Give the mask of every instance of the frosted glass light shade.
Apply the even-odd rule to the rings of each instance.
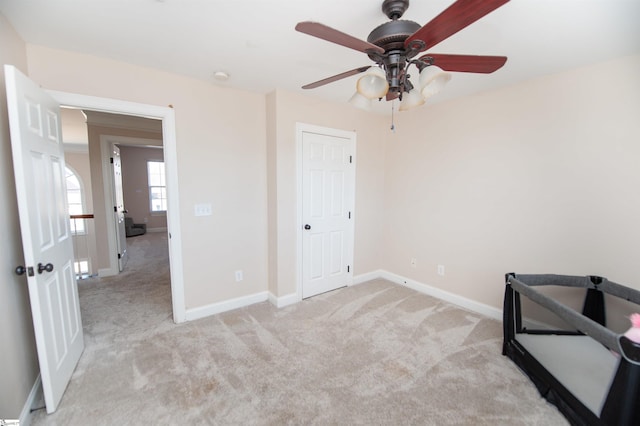
[[[400,103],[399,110],[402,111],[410,110],[411,109],[424,104],[425,100],[421,93],[416,89],[404,93],[402,101]]]
[[[352,105],[358,108],[366,111],[370,111],[372,107],[372,100],[367,98],[360,94],[361,93],[356,92],[351,98],[349,101]]]
[[[451,78],[451,74],[444,71],[440,68],[434,65],[426,67],[421,73],[420,71],[419,84],[422,94],[426,99],[439,92]]]
[[[361,78],[357,81],[357,92],[368,99],[373,99],[380,98],[386,95],[389,87],[384,70],[375,66],[369,68]]]

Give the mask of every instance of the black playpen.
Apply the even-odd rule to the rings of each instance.
[[[596,276],[583,277],[556,275],[524,275],[511,273],[506,275],[506,288],[504,302],[503,321],[504,333],[503,354],[509,357],[528,375],[543,397],[556,406],[573,425],[640,425],[640,345],[607,328],[605,314],[605,293],[640,305],[640,292]],[[585,289],[585,298],[581,313],[537,290],[542,286],[555,286]],[[551,312],[562,321],[565,326],[531,326],[531,321],[523,320],[523,305],[525,301],[528,306],[540,306]]]

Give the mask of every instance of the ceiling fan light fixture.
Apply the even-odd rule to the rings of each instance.
[[[451,74],[446,72],[439,67],[433,65],[425,67],[420,73],[419,82],[422,96],[426,99],[439,92],[451,78]]]
[[[376,65],[372,67],[363,66],[302,86],[303,89],[312,89],[358,74],[365,73],[357,82],[356,88],[359,95],[372,101],[377,98],[392,102],[396,99],[403,99],[405,94],[408,99],[400,109],[405,110],[420,104],[427,98],[439,92],[451,78],[450,74],[433,64],[437,64],[450,72],[464,72],[488,74],[500,69],[508,59],[503,56],[442,54],[427,53],[416,59],[416,55],[426,51],[509,2],[509,0],[457,0],[442,12],[424,25],[405,19],[400,19],[409,6],[410,0],[382,0],[382,11],[391,20],[374,28],[369,34],[366,41],[318,22],[310,21],[299,22],[295,27],[296,31],[366,54]],[[408,68],[414,64],[420,73],[420,83],[416,87],[416,94],[422,94],[423,99],[408,93],[413,91],[414,87],[409,81]],[[352,103],[363,103],[359,97],[352,97]]]
[[[357,82],[357,92],[361,95],[368,99],[372,99],[381,98],[385,96],[389,88],[389,84],[386,78],[386,73],[381,68],[373,66],[369,68],[361,78]]]
[[[361,94],[357,92],[355,92],[353,96],[350,98],[349,103],[358,108],[366,111],[370,111],[372,107],[372,100],[367,98]]]
[[[403,94],[403,98],[400,103],[399,110],[402,111],[406,111],[422,105],[425,103],[425,99],[422,95],[418,89],[414,89]]]

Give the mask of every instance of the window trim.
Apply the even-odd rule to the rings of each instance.
[[[147,160],[147,184],[149,200],[149,211],[152,216],[157,216],[166,215],[168,204],[167,197],[166,174],[166,168],[164,160]],[[164,185],[151,185],[150,163],[160,163],[162,166],[162,180],[164,181]],[[152,188],[159,188],[163,189],[164,197],[160,198],[161,202],[161,205],[164,205],[164,209],[159,210],[155,210],[153,207]]]

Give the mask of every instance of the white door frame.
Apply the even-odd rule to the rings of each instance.
[[[120,100],[49,90],[47,91],[60,105],[103,112],[138,116],[162,120],[162,127],[167,185],[167,224],[169,239],[169,253],[172,297],[173,319],[176,324],[186,321],[186,313],[184,291],[184,279],[182,253],[177,165],[177,145],[175,123],[175,113],[174,108],[143,104]]]
[[[313,133],[349,139],[353,142],[353,163],[355,168],[356,160],[356,132],[336,129],[303,123],[297,122],[296,125],[296,192],[297,196],[296,205],[296,276],[297,280],[296,287],[296,300],[301,302],[303,294],[303,238],[304,234],[303,229],[303,160],[303,132]],[[355,231],[355,222],[356,218],[355,209],[355,181],[354,184],[354,207],[352,210],[352,226]],[[352,244],[355,245],[355,232],[353,234]],[[354,257],[354,251],[351,249],[351,256]],[[353,268],[351,271],[353,277]],[[348,285],[352,285],[351,281]]]

